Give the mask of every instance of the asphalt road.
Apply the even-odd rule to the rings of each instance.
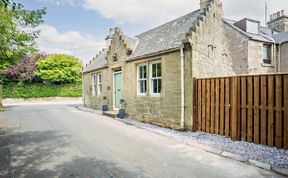
[[[77,110],[74,105],[63,105],[22,105],[6,107],[5,112],[0,113],[0,169],[0,177],[25,177],[29,178],[60,177],[102,177],[106,178],[119,177],[153,177],[174,178],[179,177],[220,178],[249,177],[253,178],[264,177],[282,177],[278,175],[267,171],[232,160],[228,159],[179,143],[160,135],[141,129],[135,127],[104,116]]]

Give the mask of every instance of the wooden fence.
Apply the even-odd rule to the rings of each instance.
[[[288,149],[288,74],[277,74],[273,75],[247,76],[216,78],[194,79],[194,119],[194,129],[200,131],[216,134],[228,136],[235,140],[240,140],[271,146]]]

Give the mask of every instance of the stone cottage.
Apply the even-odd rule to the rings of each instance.
[[[176,129],[192,129],[193,92],[193,78],[202,77],[207,77],[224,76],[250,73],[250,63],[254,65],[255,61],[251,61],[256,54],[249,49],[255,48],[262,58],[262,48],[253,44],[254,41],[268,43],[276,46],[276,42],[271,35],[250,33],[240,27],[245,27],[244,22],[249,23],[247,19],[239,23],[229,20],[223,18],[222,4],[220,0],[200,0],[200,9],[191,13],[145,32],[134,37],[128,37],[117,27],[111,31],[110,35],[106,38],[107,48],[98,54],[83,70],[83,100],[85,106],[94,108],[101,109],[103,105],[108,105],[109,110],[118,110],[121,106],[120,101],[123,101],[127,113],[130,117],[138,120]],[[262,67],[260,60],[258,66]]]

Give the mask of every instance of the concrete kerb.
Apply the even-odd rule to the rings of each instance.
[[[188,145],[195,148],[203,150],[210,153],[214,154],[230,159],[237,161],[263,169],[269,171],[273,171],[279,174],[286,176],[288,176],[288,169],[281,168],[273,166],[267,163],[263,163],[255,160],[249,159],[243,156],[226,151],[209,146],[196,143],[187,143],[187,145]],[[90,108],[88,109],[84,109],[87,108],[82,106],[77,108],[83,111],[94,113],[102,115],[101,113],[96,110]],[[123,123],[130,125],[135,126],[138,128],[144,129],[146,128],[135,125],[132,123],[126,120],[115,119]],[[89,110],[93,110],[98,112],[92,112]],[[165,136],[164,134],[158,133],[159,134]]]

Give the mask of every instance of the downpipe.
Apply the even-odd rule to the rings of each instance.
[[[184,56],[185,58],[184,53],[184,46],[183,43],[180,47],[180,52],[181,56],[180,54],[181,66],[181,117],[180,124],[181,130],[184,130],[185,122],[184,116],[185,108],[185,100],[184,91],[185,93],[184,86]]]

